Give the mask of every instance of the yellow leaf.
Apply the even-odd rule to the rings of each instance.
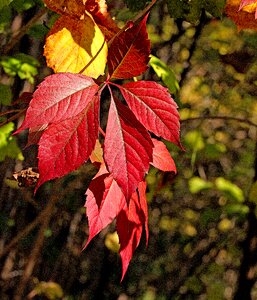
[[[239,11],[241,0],[228,0],[226,4],[226,8],[225,9],[227,16],[233,20],[236,24],[237,25],[239,30],[244,29],[252,29],[257,30],[257,21],[255,18],[256,4],[248,5],[244,7]]]
[[[97,79],[99,76],[104,74],[105,67],[107,59],[107,45],[103,34],[95,22],[89,15],[85,14],[83,19],[79,20],[68,16],[62,16],[58,19],[49,33],[46,40],[44,52],[48,67],[52,68],[56,73],[63,72],[80,73]]]

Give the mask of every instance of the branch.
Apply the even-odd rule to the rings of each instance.
[[[17,32],[14,33],[12,37],[9,41],[5,46],[3,50],[2,49],[2,54],[5,55],[9,53],[12,49],[21,39],[34,24],[49,10],[45,7],[38,11],[34,17]]]
[[[224,116],[205,116],[203,117],[196,117],[190,118],[183,120],[180,121],[182,125],[182,123],[187,123],[192,121],[205,120],[220,120],[231,121],[235,121],[247,124],[251,126],[253,126],[257,128],[257,124],[247,119],[240,118],[236,117]]]
[[[14,298],[15,300],[19,300],[24,299],[23,297],[24,291],[29,280],[32,274],[37,261],[40,254],[41,249],[43,246],[45,238],[45,231],[49,225],[52,215],[54,211],[54,208],[56,204],[60,198],[59,194],[54,193],[50,198],[48,203],[44,211],[44,217],[42,220],[41,226],[39,231],[35,242],[26,266],[22,277],[16,290],[16,292]],[[59,181],[57,187],[56,185],[57,190],[61,190],[61,181]]]

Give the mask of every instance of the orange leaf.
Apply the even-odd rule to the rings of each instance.
[[[82,20],[75,19],[69,16],[62,16],[58,19],[49,33],[46,40],[44,54],[45,55],[48,67],[52,68],[56,73],[63,72],[80,73],[95,78],[97,78],[104,73],[107,57],[107,45],[103,34],[92,18],[86,14]]]
[[[257,20],[255,19],[256,3],[242,7],[240,11],[239,11],[241,0],[228,0],[226,4],[226,8],[225,9],[227,16],[233,20],[236,24],[237,25],[239,30],[244,29],[253,29],[257,30]]]
[[[81,19],[86,11],[90,13],[94,19],[95,22],[102,27],[102,31],[108,40],[116,33],[120,30],[107,11],[107,5],[105,0],[58,0],[60,1],[52,0],[43,0],[48,7],[48,8],[60,14],[72,16],[76,18]]]
[[[85,7],[84,2],[86,1],[80,0],[57,0],[59,1],[53,0],[44,0],[44,2],[47,6],[50,9],[60,14],[75,16],[79,17],[83,15],[85,10]]]

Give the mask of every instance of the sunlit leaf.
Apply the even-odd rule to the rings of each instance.
[[[53,69],[55,73],[62,72],[80,73],[97,79],[99,76],[104,74],[105,67],[107,59],[107,45],[103,34],[95,22],[89,15],[85,15],[84,19],[80,20],[67,16],[61,16],[56,22],[48,34],[45,45],[44,53],[48,66]]]

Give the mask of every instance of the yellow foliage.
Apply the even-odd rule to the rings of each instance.
[[[62,72],[80,73],[95,78],[97,78],[104,73],[107,57],[107,45],[103,34],[95,22],[89,15],[85,15],[84,19],[79,20],[71,17],[62,15],[57,21],[49,33],[46,40],[44,54],[46,58],[48,66],[53,69],[55,73]]]

